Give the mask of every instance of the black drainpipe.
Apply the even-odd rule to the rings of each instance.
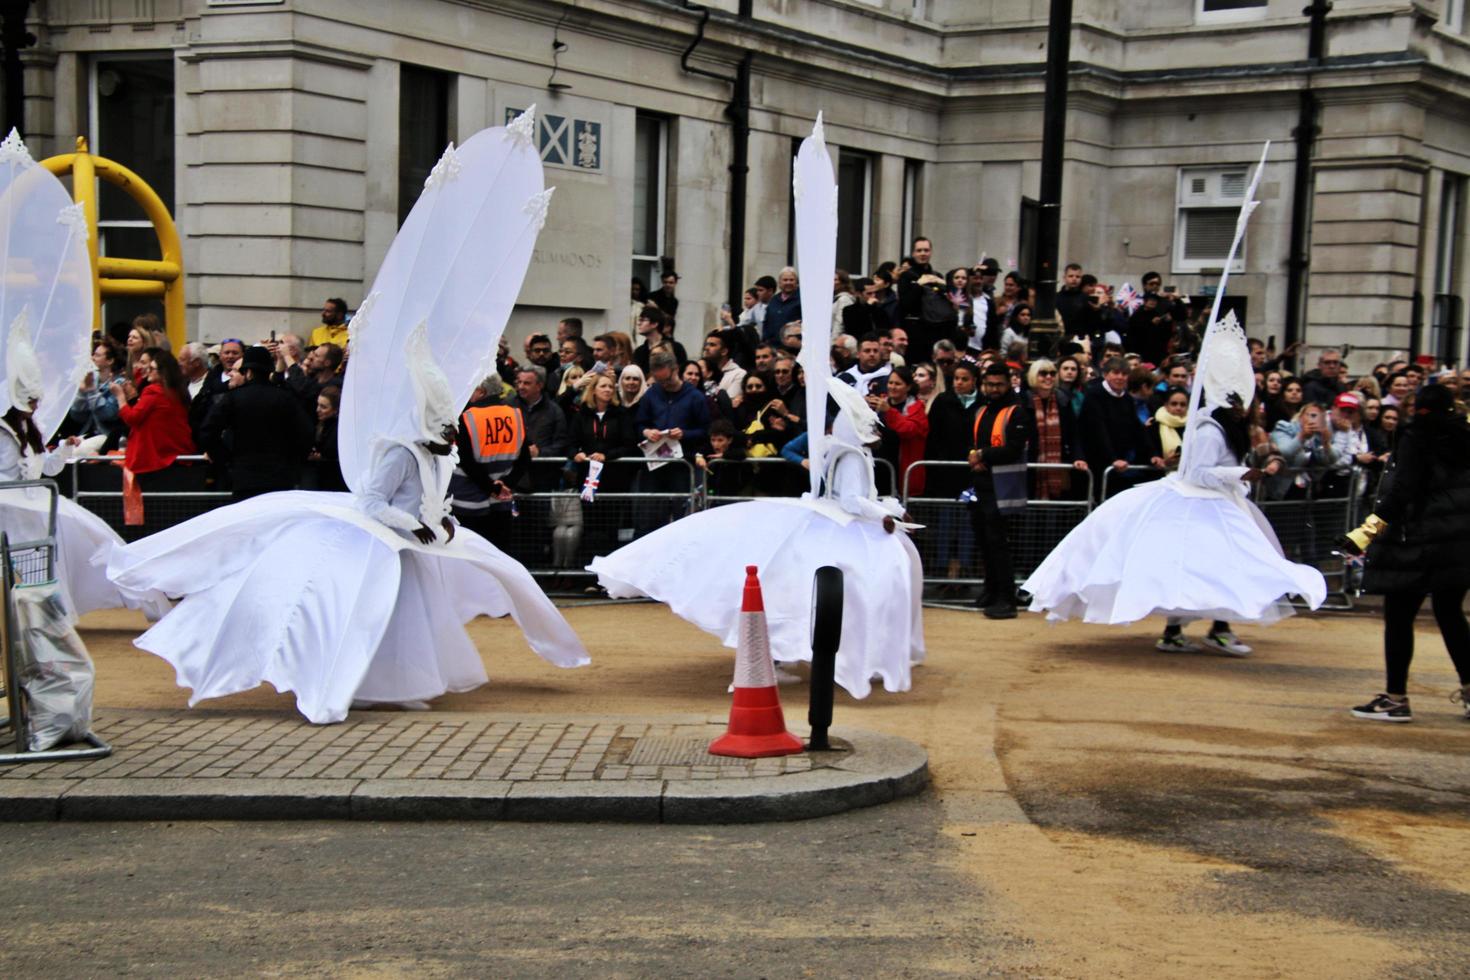
[[[1325,55],[1326,39],[1326,18],[1332,7],[1330,0],[1313,0],[1303,11],[1309,19],[1308,73],[1299,96],[1299,120],[1294,132],[1295,156],[1288,268],[1288,301],[1283,342],[1289,345],[1305,337],[1306,278],[1309,266],[1308,240],[1311,187],[1311,161],[1317,134],[1320,107],[1312,86],[1315,70],[1319,68]]]
[[[753,53],[747,51],[738,64],[733,77],[695,67],[689,63],[690,56],[702,41],[710,13],[708,9],[684,0],[685,7],[701,15],[694,39],[681,56],[681,66],[689,73],[719,80],[733,85],[731,97],[723,113],[732,125],[732,161],[730,167],[730,233],[727,276],[727,296],[732,310],[740,311],[742,294],[745,288],[744,269],[750,127],[750,94]],[[744,21],[753,17],[753,0],[739,0],[738,15]]]

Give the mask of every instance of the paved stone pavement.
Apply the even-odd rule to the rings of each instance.
[[[660,820],[685,822],[796,818],[834,812],[914,793],[928,781],[924,751],[900,738],[834,729],[836,751],[749,760],[711,756],[706,745],[724,731],[724,721],[690,716],[663,719],[506,717],[489,714],[356,711],[342,724],[312,727],[294,714],[263,712],[160,711],[108,709],[94,717],[94,730],[115,749],[108,759],[0,766],[0,819],[362,816],[374,818],[481,817],[487,818]]]

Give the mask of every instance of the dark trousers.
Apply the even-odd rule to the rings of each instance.
[[[634,508],[634,524],[638,538],[684,516],[690,510],[687,496],[691,491],[691,469],[683,463],[672,462],[653,470],[641,469],[635,481],[636,492],[644,494],[664,495],[636,501]]]
[[[1386,676],[1386,693],[1397,696],[1406,694],[1407,677],[1414,650],[1414,622],[1426,596],[1422,591],[1392,592],[1384,594],[1384,633]],[[1437,590],[1428,594],[1433,612],[1445,644],[1462,685],[1470,684],[1470,626],[1463,611],[1466,588]]]
[[[985,571],[985,593],[994,603],[1015,602],[1015,578],[1009,534],[1010,519],[999,512],[992,497],[988,500],[983,497],[969,508],[976,547],[982,559]]]
[[[502,552],[510,552],[513,525],[513,515],[509,505],[491,507],[480,511],[455,511],[454,516],[463,526],[484,538]]]

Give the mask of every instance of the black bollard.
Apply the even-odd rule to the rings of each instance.
[[[840,644],[844,599],[844,580],[842,570],[833,566],[821,566],[814,576],[811,644],[812,652],[808,722],[811,728],[808,750],[820,751],[829,750],[828,731],[832,721],[834,688],[835,657]]]

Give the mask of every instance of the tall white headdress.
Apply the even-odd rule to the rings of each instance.
[[[831,159],[824,140],[823,116],[819,111],[811,132],[799,149],[793,172],[797,264],[801,285],[801,309],[808,339],[797,356],[805,375],[810,467],[810,487],[813,498],[819,495],[825,454],[825,432],[821,422],[825,417],[828,389],[844,385],[831,385],[830,351],[826,339],[831,321],[837,225],[837,187]]]
[[[86,246],[87,228],[81,211],[57,177],[34,162],[14,129],[0,144],[0,329],[0,365],[6,376],[0,387],[0,413],[14,405],[25,408],[32,399],[41,403],[32,418],[43,440],[49,440],[66,416],[82,374],[91,367],[89,357],[93,312],[92,274]]]
[[[455,418],[477,384],[493,370],[496,349],[518,295],[546,214],[552,190],[545,188],[540,157],[534,145],[533,107],[508,125],[485,130],[445,152],[393,242],[364,303],[352,320],[349,338],[351,352],[343,391],[339,444],[343,476],[354,491],[367,485],[376,440],[418,441],[441,436],[432,426]],[[431,366],[440,378],[414,373]],[[413,369],[405,371],[405,350],[418,351],[407,356]]]
[[[1234,238],[1215,295],[1205,336],[1202,342],[1183,445],[1180,470],[1185,472],[1193,441],[1189,435],[1214,408],[1230,404],[1232,395],[1248,406],[1254,397],[1255,379],[1244,332],[1232,311],[1223,321],[1218,318],[1231,266],[1243,240],[1250,216],[1259,204],[1255,197],[1261,179],[1270,145],[1269,140],[1263,148],[1260,160],[1249,183],[1237,220]]]
[[[42,368],[29,337],[29,309],[23,309],[11,324],[5,351],[5,366],[8,397],[11,405],[28,411],[31,401],[41,402],[45,396]]]
[[[456,426],[461,402],[456,400],[448,378],[436,362],[428,337],[427,323],[421,322],[410,334],[404,349],[404,354],[414,396],[414,415],[418,428],[419,441],[444,442],[444,429]]]

